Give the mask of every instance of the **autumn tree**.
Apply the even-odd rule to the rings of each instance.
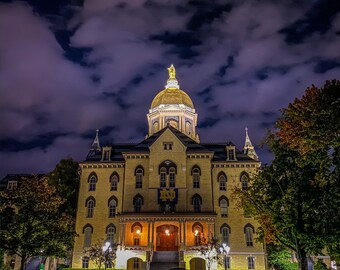
[[[67,159],[62,159],[56,166],[54,170],[47,175],[48,183],[56,187],[57,194],[65,200],[61,207],[60,211],[70,214],[74,219],[76,215],[76,211],[78,195],[80,179],[79,173],[79,164],[71,158]]]
[[[307,270],[307,254],[321,254],[325,248],[332,254],[339,255],[340,232],[339,228],[340,206],[339,164],[340,160],[339,126],[340,112],[340,85],[339,81],[326,82],[324,87],[319,89],[314,86],[306,90],[305,94],[301,99],[297,99],[282,111],[282,117],[277,121],[276,130],[271,132],[266,141],[275,157],[271,165],[264,168],[252,181],[250,188],[246,191],[238,189],[236,192],[245,207],[249,208],[252,214],[260,223],[266,242],[273,243],[278,243],[296,252],[300,270]]]
[[[73,244],[75,233],[73,227],[73,221],[70,215],[64,213],[60,213],[59,208],[64,202],[62,198],[56,194],[56,189],[49,185],[46,178],[33,177],[32,179],[21,179],[18,183],[18,188],[11,190],[5,190],[0,192],[0,248],[10,255],[17,255],[21,257],[21,270],[24,268],[25,264],[30,257],[37,256],[49,256],[66,257]]]

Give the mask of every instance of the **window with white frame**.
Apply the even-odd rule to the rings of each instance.
[[[253,228],[249,226],[248,225],[245,229],[245,230],[246,246],[250,247],[253,246]]]
[[[92,218],[93,217],[95,202],[93,199],[89,199],[87,202],[87,216],[85,217],[90,218]]]
[[[114,242],[114,238],[115,232],[116,230],[114,225],[110,225],[109,228],[108,226],[106,231],[107,237],[107,241],[111,243],[109,244],[113,244]]]
[[[89,258],[87,257],[83,257],[82,260],[82,268],[86,268],[85,269],[89,268]]]
[[[173,167],[169,169],[169,187],[175,187],[175,167],[174,169]]]
[[[223,199],[220,200],[220,205],[221,217],[227,217],[228,215],[228,202],[227,200],[223,198]]]
[[[249,257],[247,258],[248,264],[248,268],[249,270],[254,269],[255,269],[255,257]]]
[[[116,213],[116,208],[117,204],[116,200],[112,198],[109,202],[109,217],[115,217]]]
[[[222,191],[226,191],[227,187],[226,189],[226,181],[227,183],[226,176],[223,174],[221,174],[218,179],[219,183],[219,189]]]
[[[117,191],[118,185],[119,180],[117,175],[116,174],[112,175],[112,176],[110,180],[111,184],[110,189],[112,191]]]
[[[222,243],[224,243],[228,245],[229,245],[229,237],[230,231],[228,227],[227,226],[223,226],[221,230],[222,238]]]

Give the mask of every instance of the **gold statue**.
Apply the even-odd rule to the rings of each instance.
[[[169,75],[169,79],[176,79],[176,72],[174,67],[173,64],[168,68]]]

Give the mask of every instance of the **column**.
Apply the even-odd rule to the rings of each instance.
[[[148,220],[148,229],[147,240],[149,246],[150,243],[150,220]]]
[[[180,219],[179,224],[179,234],[180,244],[181,246],[183,242],[182,231],[182,223],[183,223]]]
[[[152,221],[152,232],[151,236],[152,238],[150,242],[152,243],[153,250],[154,248],[154,221]]]
[[[183,245],[186,246],[186,220],[184,220],[183,225],[184,226],[183,231]]]

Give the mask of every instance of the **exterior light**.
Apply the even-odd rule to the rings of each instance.
[[[230,249],[230,247],[225,243],[223,243],[222,246],[220,246],[219,250],[222,255],[223,253],[224,257],[224,269],[227,270],[227,257],[229,253]]]
[[[195,234],[193,235],[197,236],[199,232],[200,231],[196,230],[194,232]]]
[[[169,229],[167,229],[165,230],[166,236],[168,236],[170,235]]]
[[[140,229],[137,229],[136,232],[138,234],[140,234],[141,233]]]

